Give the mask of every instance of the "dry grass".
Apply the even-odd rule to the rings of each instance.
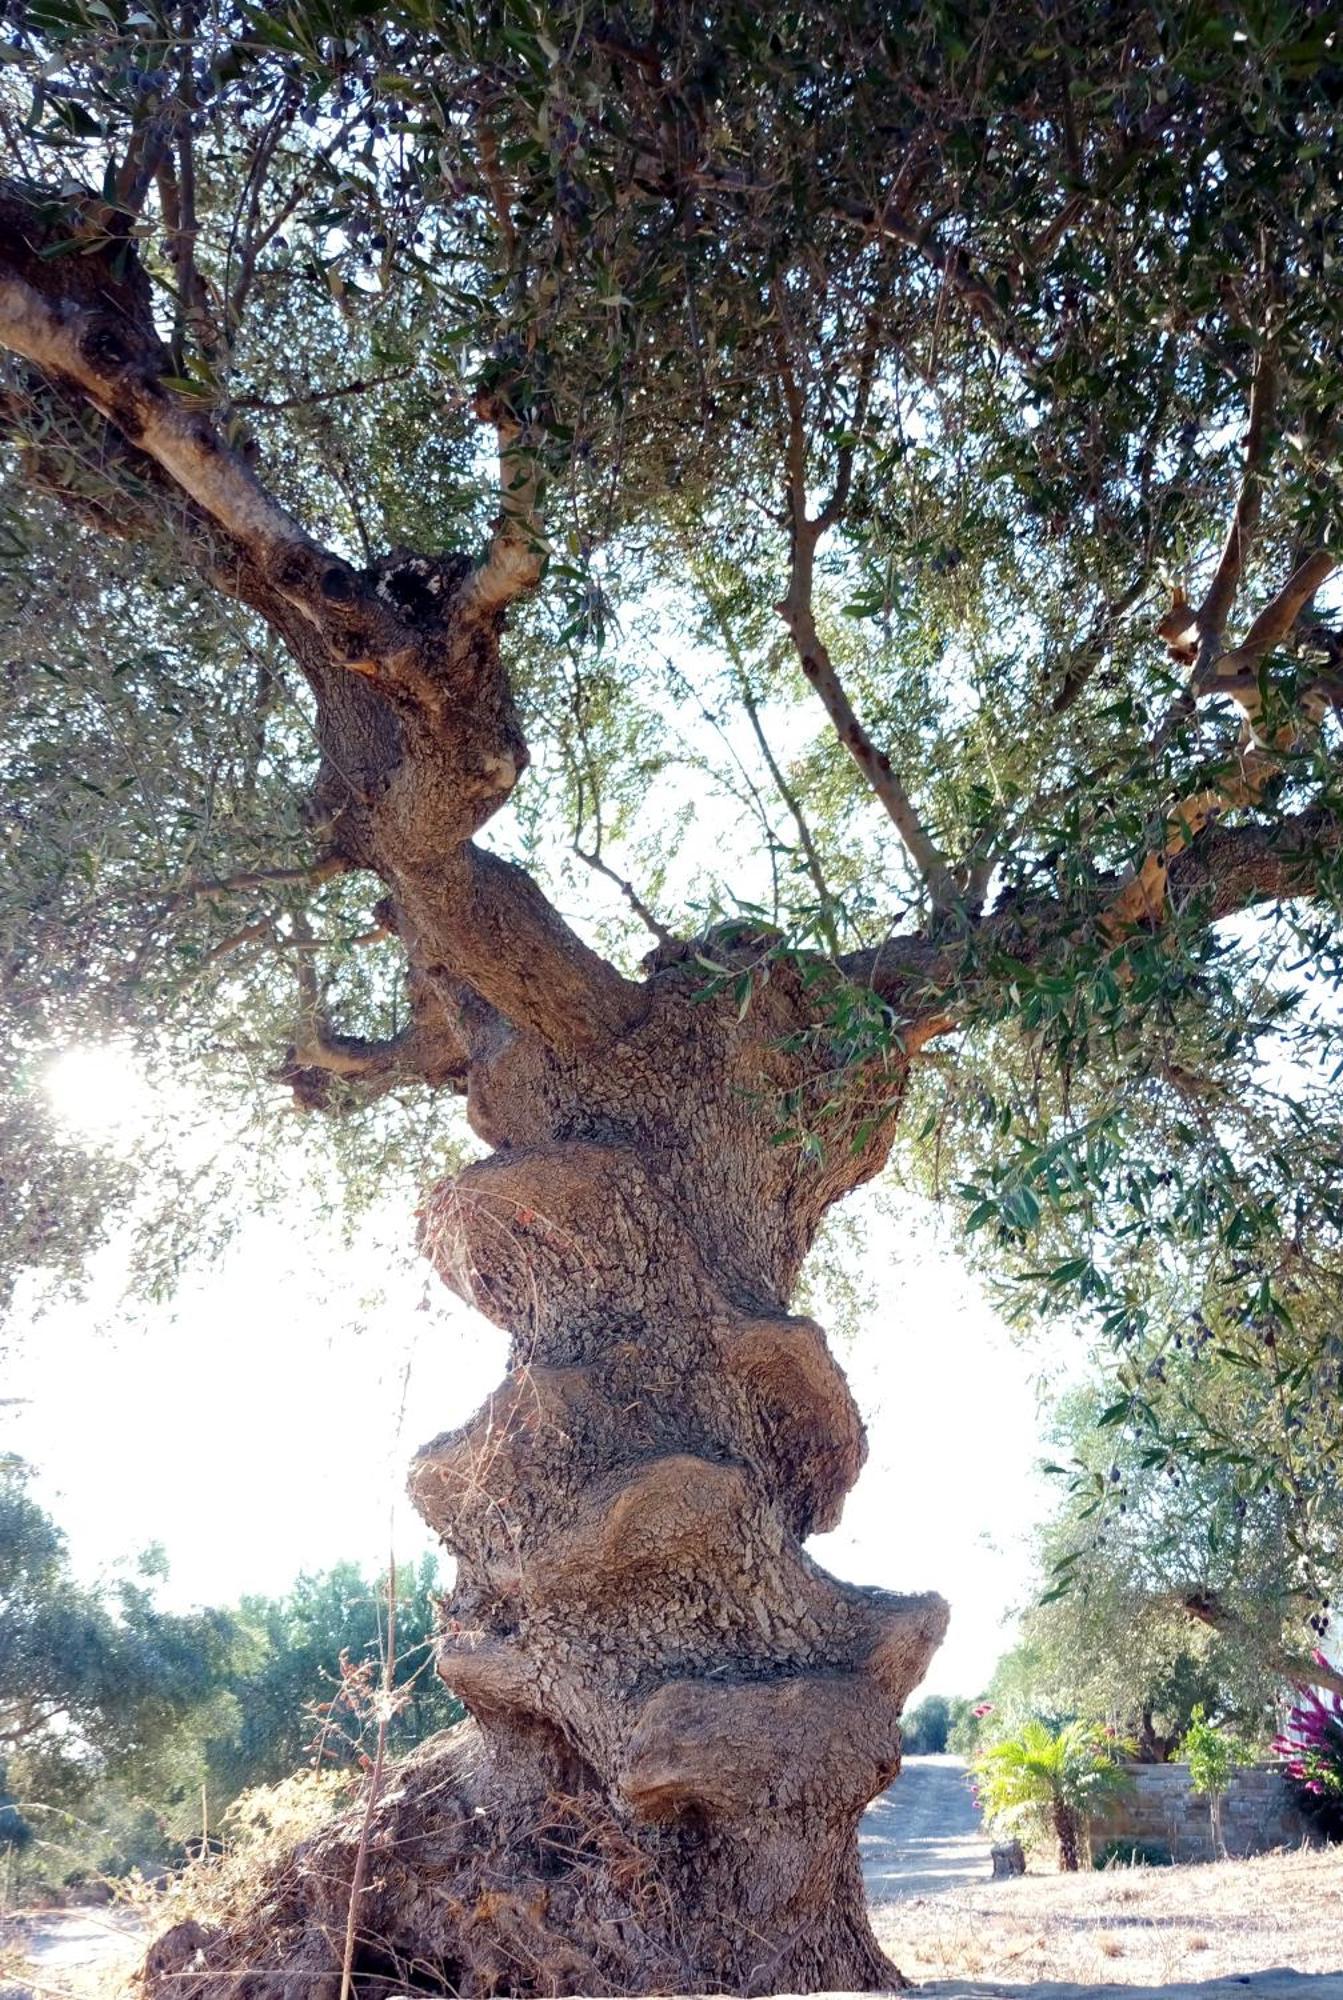
[[[4,2000],[7,1984],[37,2000],[132,2000],[138,1989],[132,1980],[149,1940],[174,1924],[192,1917],[209,1925],[224,1920],[265,1871],[349,1801],[354,1782],[348,1773],[302,1771],[281,1783],[244,1793],[230,1810],[227,1827],[232,1842],[225,1855],[210,1854],[178,1871],[163,1885],[145,1882],[137,1874],[109,1884],[117,1899],[108,1905],[38,1908],[0,1919],[0,2000]]]
[[[1307,1972],[1338,1972],[1343,1966],[1343,1849],[1283,1853],[1204,1866],[1120,1869],[1074,1875],[1033,1875],[884,1904],[872,1913],[878,1938],[907,1976],[915,1980],[986,1979],[1144,1985],[1232,1976],[1278,1968]]]

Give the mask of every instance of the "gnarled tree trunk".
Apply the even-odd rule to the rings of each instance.
[[[492,1030],[470,1063],[470,1114],[495,1151],[434,1192],[423,1215],[424,1248],[451,1286],[513,1334],[508,1379],[470,1423],[424,1447],[411,1475],[416,1503],[460,1560],[456,1591],[445,1609],[440,1671],[469,1704],[479,1731],[415,1757],[375,1819],[370,1887],[359,1908],[359,1991],[767,1991],[886,1987],[898,1981],[868,1928],[856,1839],[859,1814],[899,1769],[899,1713],[946,1627],[942,1601],[837,1584],[802,1551],[804,1536],[833,1525],[864,1456],[863,1426],[818,1325],[786,1311],[798,1268],[826,1206],[884,1156],[884,1126],[856,1147],[857,1106],[818,1165],[776,1144],[779,1090],[820,1087],[788,1048],[808,1005],[802,984],[785,971],[761,985],[748,1011],[702,999],[703,966],[672,951],[653,969],[640,1019],[563,1060],[534,1037]],[[288,1973],[290,2000],[333,1981],[356,1830],[345,1826],[300,1859],[235,1932],[181,1939],[204,1952],[196,1981],[169,1939],[155,1991],[221,1996],[243,1965]]]
[[[526,750],[499,649],[504,609],[540,575],[533,487],[516,417],[497,407],[504,508],[484,557],[391,555],[361,571],[318,545],[265,490],[196,404],[173,393],[143,274],[93,197],[43,202],[0,190],[0,339],[31,369],[30,394],[102,421],[105,463],[134,476],[113,523],[54,450],[32,446],[32,471],[98,526],[149,536],[169,517],[183,555],[281,635],[312,690],[322,762],[309,820],[324,842],[312,875],[365,870],[385,886],[379,917],[406,949],[413,1019],[394,1041],[373,1044],[333,1029],[310,982],[284,1073],[303,1103],[322,1103],[333,1080],[375,1091],[405,1077],[466,1090],[471,1123],[494,1152],[429,1200],[424,1245],[447,1281],[514,1335],[509,1379],[474,1422],[420,1454],[414,1494],[461,1564],[445,1625],[442,1671],[471,1707],[480,1732],[417,1759],[377,1808],[356,1924],[358,1993],[880,1987],[894,1977],[867,1928],[854,1832],[861,1810],[899,1768],[899,1711],[943,1633],[945,1606],[836,1584],[802,1553],[803,1537],[834,1522],[863,1457],[863,1429],[819,1328],[786,1310],[801,1263],[828,1206],[879,1168],[892,1136],[905,1058],[842,1065],[824,1031],[826,968],[768,964],[757,940],[714,943],[729,976],[715,998],[691,949],[671,945],[636,983],[577,939],[529,876],[473,841],[525,768]],[[151,1956],[151,1991],[295,1999],[338,1993],[356,1833],[340,1827],[280,1868],[232,1925],[169,1935]],[[788,1100],[791,1122],[825,1133],[820,1159],[778,1142]]]
[[[746,1017],[695,1002],[706,975],[694,962],[662,969],[640,1024],[573,1065],[509,1040],[472,1081],[472,1106],[496,1153],[438,1191],[425,1214],[425,1246],[450,1284],[514,1335],[509,1380],[471,1424],[422,1451],[412,1481],[417,1503],[461,1561],[439,1669],[470,1706],[488,1738],[490,1785],[541,1825],[559,1797],[578,1795],[614,1815],[663,1901],[643,1922],[648,1962],[631,1966],[626,1981],[756,1990],[878,1986],[890,1977],[866,1923],[854,1830],[861,1810],[899,1768],[899,1712],[945,1628],[942,1602],[840,1586],[803,1554],[802,1537],[832,1525],[863,1458],[863,1427],[818,1326],[785,1310],[799,1264],[828,1201],[881,1158],[881,1139],[855,1152],[850,1131],[839,1133],[826,1166],[808,1169],[772,1142],[779,1115],[769,1081],[789,1083],[779,1044],[798,1029],[800,992],[772,980]]]

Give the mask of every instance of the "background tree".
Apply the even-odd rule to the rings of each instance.
[[[1226,1858],[1221,1812],[1222,1801],[1230,1787],[1236,1769],[1248,1760],[1246,1750],[1225,1725],[1210,1721],[1201,1703],[1196,1705],[1181,1747],[1182,1758],[1188,1764],[1191,1791],[1208,1798],[1212,1851],[1215,1857]]]
[[[1199,1704],[1253,1738],[1264,1739],[1274,1726],[1285,1684],[1293,1673],[1307,1681],[1316,1668],[1297,1638],[1302,1619],[1294,1579],[1290,1498],[1270,1484],[1247,1500],[1232,1469],[1213,1453],[1172,1450],[1122,1422],[1127,1406],[1091,1388],[1072,1392],[1057,1408],[1052,1442],[1063,1461],[1050,1467],[1064,1485],[1058,1506],[1038,1537],[1040,1597],[1023,1615],[1020,1641],[1001,1661],[986,1692],[996,1730],[1009,1730],[1028,1715],[1103,1723],[1132,1741],[1140,1758],[1159,1761],[1176,1754]],[[1207,1365],[1197,1356],[1184,1364],[1205,1396]],[[1220,1609],[1217,1627],[1189,1610],[1210,1603]]]
[[[163,1866],[224,1829],[228,1809],[243,1792],[275,1784],[306,1768],[348,1769],[370,1754],[370,1700],[386,1650],[387,1579],[364,1577],[352,1563],[300,1578],[283,1598],[251,1597],[234,1607],[167,1615],[155,1601],[163,1567],[151,1551],[132,1578],[98,1586],[81,1584],[71,1571],[64,1536],[32,1495],[26,1470],[11,1460],[0,1475],[0,1845],[11,1851],[10,1885],[17,1893]],[[428,1558],[397,1569],[397,1657],[394,1684],[401,1698],[389,1730],[395,1751],[405,1752],[460,1718],[461,1709],[431,1673],[437,1567]]]
[[[442,1669],[481,1722],[485,1749],[419,1760],[371,1829],[399,1858],[357,1905],[358,1974],[416,1985],[634,1990],[865,1987],[890,1980],[862,1911],[855,1819],[899,1763],[899,1711],[943,1629],[944,1606],[835,1585],[800,1549],[836,1512],[862,1458],[862,1427],[817,1326],[787,1309],[826,1212],[902,1144],[1040,1299],[1096,1311],[1135,1409],[1190,1297],[1242,1372],[1247,1437],[1292,1509],[1303,1580],[1335,1430],[1338,1123],[1328,1013],[1338,970],[1337,637],[1328,612],[1339,390],[1337,56],[1326,12],[1120,6],[1093,17],[942,1],[898,22],[872,0],[798,9],[533,7],[16,5],[0,117],[12,180],[0,206],[0,327],[13,458],[5,972],[20,1090],[53,1044],[116,1024],[221,1105],[281,1078],[303,1108],[351,1113],[335,1157],[354,1191],[438,1155],[449,1092],[490,1151],[428,1197],[423,1244],[447,1280],[514,1334],[509,1380],[473,1424],[420,1454],[416,1498],[459,1556]],[[334,1975],[358,1833],[344,1827],[288,1888],[283,1939],[243,1912],[174,1992],[229,1989],[236,1961],[315,1984]],[[67,1152],[28,1156],[15,1249],[61,1271],[108,1220]],[[749,832],[709,857],[697,806],[735,797]],[[240,1180],[197,1170],[194,1211],[225,1232]]]
[[[80,1584],[71,1571],[63,1535],[29,1492],[26,1469],[12,1460],[0,1465],[0,1785],[9,1792],[6,1841],[18,1851],[19,1875],[50,1882],[82,1868],[112,1872],[160,1861],[168,1850],[168,1822],[188,1806],[190,1828],[199,1829],[201,1788],[208,1778],[206,1743],[234,1727],[237,1711],[226,1684],[240,1636],[232,1618],[220,1611],[167,1615],[155,1603],[156,1558],[142,1558],[138,1574],[101,1590]]]
[[[318,1574],[301,1576],[282,1598],[245,1597],[233,1612],[250,1648],[227,1684],[239,1711],[235,1729],[208,1747],[212,1776],[226,1802],[245,1788],[280,1781],[310,1761],[340,1766],[368,1752],[366,1721],[345,1696],[342,1670],[378,1669],[387,1648],[387,1578],[366,1578],[355,1564],[343,1563]],[[431,1556],[416,1565],[397,1566],[395,1686],[404,1698],[390,1722],[392,1750],[400,1754],[460,1719],[462,1711],[432,1671],[438,1570]]]
[[[921,1701],[906,1717],[903,1726],[904,1750],[906,1754],[942,1754],[947,1750],[951,1711],[951,1705],[946,1697],[930,1696]]]
[[[1072,1722],[1055,1732],[1038,1719],[1030,1720],[983,1752],[974,1765],[978,1797],[987,1819],[1008,1829],[1052,1837],[1057,1846],[1059,1865],[1064,1872],[1078,1872],[1084,1851],[1089,1820],[1130,1783],[1117,1758],[1118,1746],[1092,1725]]]

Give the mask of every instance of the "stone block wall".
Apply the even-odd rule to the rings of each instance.
[[[1213,1858],[1208,1798],[1192,1792],[1187,1764],[1128,1764],[1133,1787],[1127,1797],[1114,1804],[1091,1828],[1093,1850],[1112,1840],[1130,1840],[1164,1846],[1175,1861],[1186,1862]],[[1249,1766],[1233,1774],[1230,1788],[1222,1802],[1222,1826],[1227,1852],[1234,1857],[1300,1844],[1311,1836],[1275,1766]]]

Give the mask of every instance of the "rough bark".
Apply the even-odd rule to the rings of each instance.
[[[1061,1799],[1053,1801],[1052,1814],[1055,1834],[1058,1846],[1060,1869],[1064,1872],[1078,1872],[1080,1868],[1080,1834],[1078,1817],[1075,1811]]]

